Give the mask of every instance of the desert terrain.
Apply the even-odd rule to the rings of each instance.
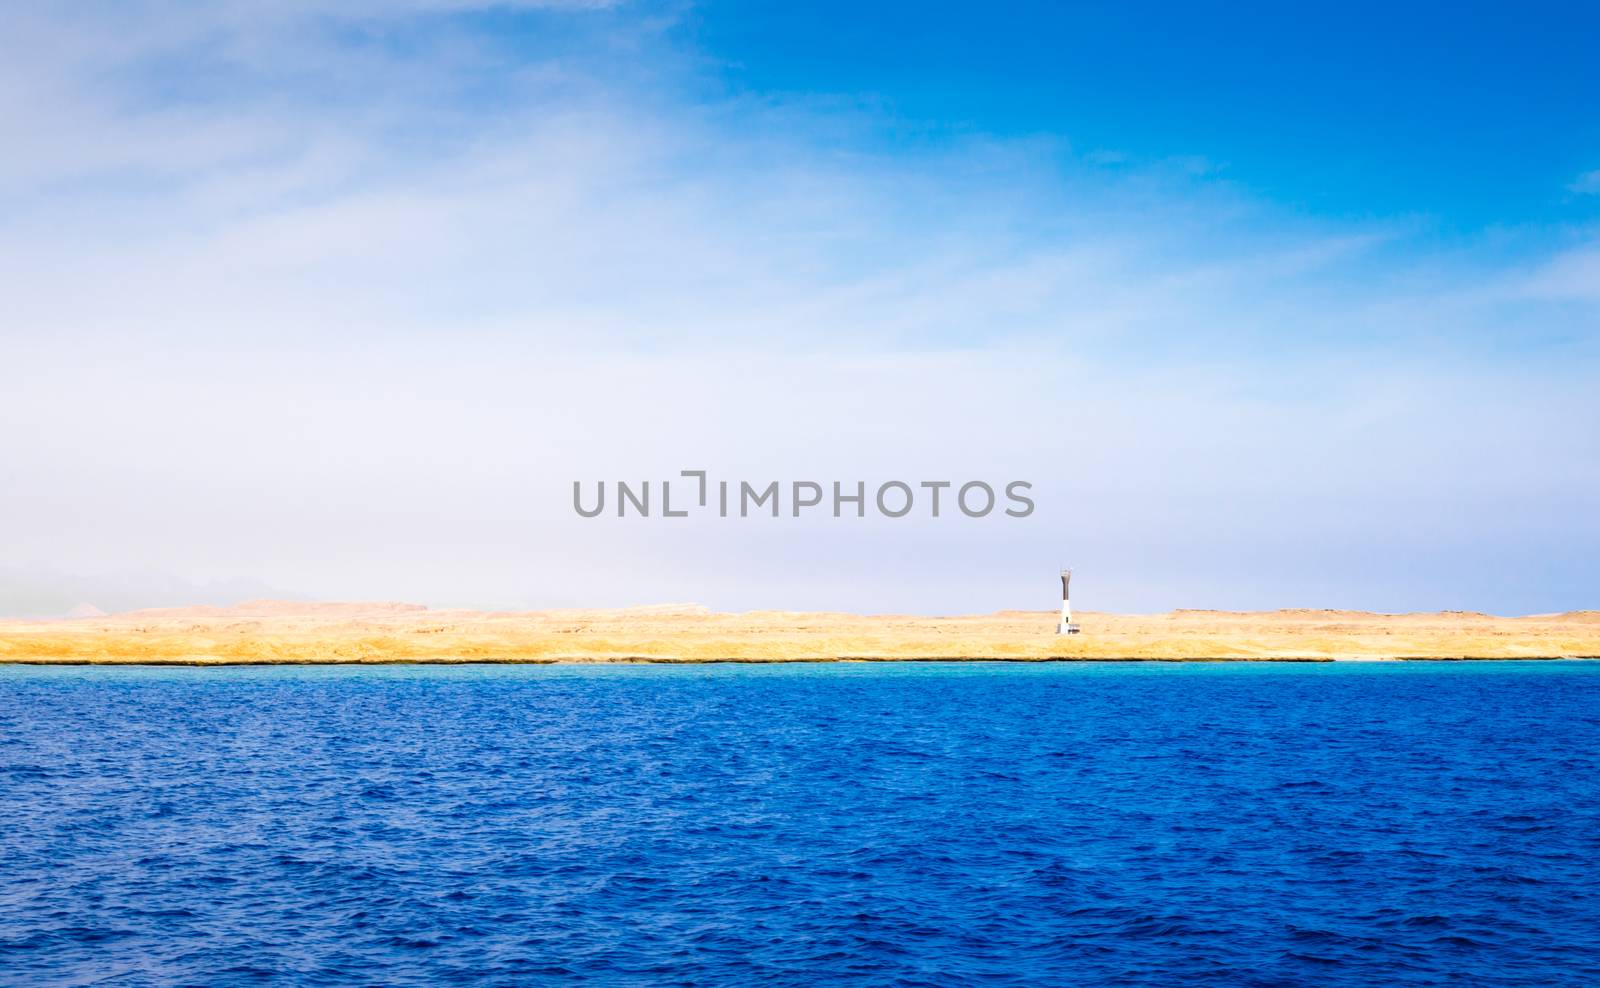
[[[1057,636],[1055,612],[1004,611],[985,615],[939,617],[762,611],[724,614],[688,604],[608,610],[509,612],[434,610],[413,604],[255,601],[228,608],[192,607],[48,620],[0,620],[0,663],[185,664],[465,662],[632,662],[922,660],[1236,660],[1545,659],[1600,656],[1600,610],[1509,618],[1466,612],[1391,614],[1320,610],[1286,610],[1255,613],[1194,610],[1140,616],[1080,612],[1081,635]]]

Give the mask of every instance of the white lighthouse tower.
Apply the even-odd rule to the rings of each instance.
[[[1061,617],[1056,634],[1078,634],[1080,630],[1079,626],[1072,621],[1069,587],[1072,570],[1064,569],[1060,572],[1062,584],[1062,598]]]

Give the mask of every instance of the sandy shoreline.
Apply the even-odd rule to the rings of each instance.
[[[259,601],[228,608],[201,607],[139,611],[73,620],[0,620],[0,662],[36,664],[162,664],[179,665],[373,663],[602,663],[1011,660],[1302,661],[1433,659],[1552,659],[1600,656],[1600,611],[1507,618],[1464,612],[1391,615],[1347,611],[1291,610],[1252,613],[1188,610],[1152,615],[1080,614],[1084,634],[1068,637],[1054,635],[1055,613],[1014,611],[951,617],[783,612],[720,613],[693,606],[523,612],[432,610],[415,605],[382,603],[323,604]]]

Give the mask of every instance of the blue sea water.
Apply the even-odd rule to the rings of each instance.
[[[0,667],[0,982],[7,984],[597,984],[1600,985],[1600,662],[1298,665],[1086,664],[130,669]]]

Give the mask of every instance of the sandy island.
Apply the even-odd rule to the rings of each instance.
[[[742,661],[749,662],[881,660],[1239,660],[1546,659],[1600,656],[1600,610],[1509,618],[1468,612],[1393,615],[1327,610],[1286,610],[1253,613],[1191,610],[1152,615],[1079,614],[1082,635],[1056,636],[1056,612],[1005,611],[986,615],[935,617],[763,611],[723,614],[687,604],[610,610],[507,612],[434,610],[411,604],[255,601],[228,608],[200,607],[146,610],[73,619],[0,621],[0,662],[29,663],[159,664],[568,662],[577,663]]]

